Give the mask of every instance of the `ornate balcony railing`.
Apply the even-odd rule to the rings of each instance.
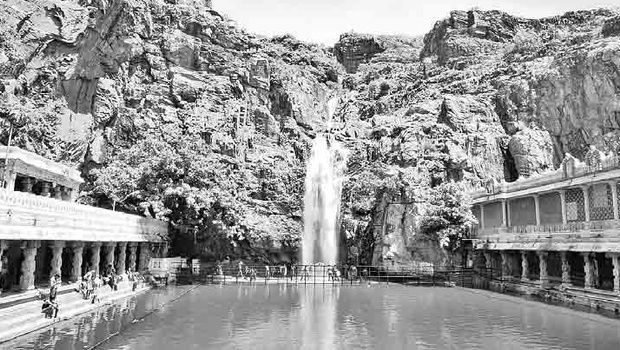
[[[19,240],[23,239],[50,240],[103,241],[160,241],[168,235],[168,224],[162,221],[64,201],[34,195],[29,193],[9,191],[0,188],[0,239],[8,239]]]
[[[507,227],[498,227],[481,229],[479,228],[473,228],[471,232],[471,238],[484,241],[528,241],[546,239],[553,239],[560,240],[564,239],[587,240],[602,238],[607,239],[615,239],[620,240],[620,220],[599,220],[601,221],[579,222],[572,222],[565,224],[543,225],[534,225]]]

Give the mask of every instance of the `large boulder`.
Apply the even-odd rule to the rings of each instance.
[[[385,51],[385,47],[379,42],[378,42],[374,36],[366,34],[348,33],[342,35],[334,47],[334,53],[337,59],[345,68],[348,73],[355,73],[360,64],[367,62],[376,54]]]
[[[605,21],[601,33],[604,37],[619,36],[620,36],[620,16],[616,16]]]
[[[508,142],[508,149],[514,160],[515,166],[520,177],[527,177],[534,174],[554,169],[554,152],[553,145],[549,132],[527,128],[513,135]]]

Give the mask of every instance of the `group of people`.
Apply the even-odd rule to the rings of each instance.
[[[124,278],[117,274],[116,270],[111,264],[107,266],[103,275],[98,275],[91,266],[87,267],[86,272],[78,282],[77,286],[74,290],[80,294],[84,300],[89,300],[91,303],[100,302],[98,291],[101,287],[108,285],[112,291],[118,290],[118,283]],[[50,283],[49,294],[43,298],[42,312],[46,318],[57,318],[59,307],[57,299],[58,291],[61,284],[61,278],[60,274],[54,274],[50,279]],[[132,282],[132,290],[135,291],[138,287],[140,282],[144,282],[144,278],[140,273],[136,272],[127,271],[126,276],[128,281]],[[45,294],[40,293],[41,297]]]
[[[100,300],[97,292],[99,288],[105,285],[108,285],[112,291],[118,290],[118,282],[120,281],[121,277],[117,275],[115,268],[110,263],[106,268],[103,276],[97,274],[93,268],[89,266],[86,273],[79,282],[77,289],[77,291],[82,295],[83,299],[92,301],[91,303],[99,302]]]
[[[347,279],[356,280],[363,277],[367,274],[364,269],[361,276],[358,275],[358,269],[354,264],[341,269],[335,266],[327,265],[293,265],[281,264],[276,266],[264,265],[264,276],[266,279],[275,278],[288,278],[292,280],[309,281],[317,272],[322,276],[325,272],[329,281],[341,281],[343,274]],[[248,266],[241,260],[236,263],[236,278],[247,279],[251,281],[256,280],[257,274],[257,267],[252,266]],[[219,260],[215,266],[215,275],[220,276],[224,276],[224,270]]]
[[[58,304],[57,299],[58,290],[61,284],[61,276],[58,274],[54,274],[50,279],[50,289],[48,297],[44,299],[41,312],[44,314],[45,318],[57,318],[59,308]]]

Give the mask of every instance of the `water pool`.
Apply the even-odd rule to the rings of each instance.
[[[98,349],[350,349],[620,349],[620,321],[596,315],[489,292],[456,288],[411,287],[398,285],[362,287],[358,286],[232,285],[195,286],[175,287],[164,290],[154,290],[111,306],[0,345],[8,349],[89,349],[96,345]]]

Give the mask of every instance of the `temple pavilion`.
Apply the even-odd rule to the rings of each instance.
[[[15,147],[0,147],[0,173],[3,179],[0,191],[0,270],[2,274],[0,291],[28,291],[39,285],[47,285],[50,275],[61,274],[63,282],[77,281],[85,272],[88,267],[92,267],[98,273],[111,263],[119,273],[142,270],[148,267],[150,257],[165,256],[167,252],[168,223],[163,221],[75,203],[79,187],[83,181],[78,171],[35,154]]]

